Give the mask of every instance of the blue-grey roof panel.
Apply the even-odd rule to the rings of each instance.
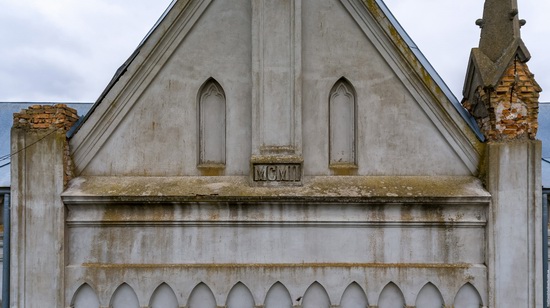
[[[550,188],[550,161],[543,159],[541,163],[541,177],[542,187],[545,188]]]
[[[19,112],[23,109],[27,108],[32,105],[53,105],[57,103],[33,102],[0,102],[0,187],[10,187],[10,134],[13,121],[13,114]],[[77,110],[78,115],[86,114],[93,104],[90,103],[66,103],[68,106]]]
[[[550,103],[540,103],[539,106],[538,127],[537,138],[542,141],[542,157],[550,160]]]
[[[538,125],[537,138],[542,141],[542,160],[541,165],[542,179],[542,184],[543,188],[550,188],[550,103],[540,103],[539,106]]]

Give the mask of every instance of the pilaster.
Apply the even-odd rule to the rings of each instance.
[[[268,182],[277,182],[278,184],[301,183],[301,175],[296,180],[288,181],[256,181],[253,173],[255,169],[270,168],[281,170],[296,168],[301,174],[302,156],[302,113],[301,30],[301,0],[283,1],[274,1],[258,0],[252,2],[252,64],[253,87],[252,96],[252,115],[253,119],[252,138],[251,182],[258,185],[273,184]],[[257,163],[261,165],[256,168]]]
[[[509,142],[491,142],[487,144],[487,171],[486,186],[492,197],[488,225],[488,240],[487,261],[489,268],[489,307],[542,307],[542,283],[542,193],[540,176],[541,148],[541,142],[534,140]]]
[[[10,294],[12,307],[43,307],[46,299],[48,304],[54,307],[64,307],[65,233],[65,207],[60,197],[66,183],[71,175],[71,168],[65,131],[77,120],[76,111],[63,105],[49,106],[41,106],[37,105],[14,115],[14,124],[12,128],[11,147],[12,158],[11,163],[12,186],[11,247],[11,277]]]

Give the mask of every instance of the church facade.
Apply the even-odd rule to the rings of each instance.
[[[234,0],[175,0],[157,25],[120,70],[87,115],[80,122],[72,110],[62,105],[45,108],[37,105],[16,115],[12,132],[12,257],[10,301],[13,307],[529,307],[542,306],[541,144],[536,139],[539,88],[526,64],[530,56],[520,37],[516,0],[486,0],[480,47],[473,48],[461,106],[380,0]]]

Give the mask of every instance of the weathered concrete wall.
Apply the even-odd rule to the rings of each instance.
[[[103,102],[87,122],[106,121],[100,127],[83,127],[71,141],[78,173],[82,175],[177,176],[210,175],[199,164],[199,92],[203,84],[212,76],[224,90],[226,103],[225,167],[214,175],[249,175],[251,155],[268,146],[253,138],[265,138],[265,142],[278,140],[278,135],[289,135],[288,129],[302,131],[288,150],[303,155],[303,175],[473,175],[478,167],[466,153],[468,147],[454,139],[462,139],[446,130],[450,125],[438,122],[448,117],[445,112],[454,112],[453,106],[433,101],[433,97],[405,67],[406,63],[394,48],[390,39],[377,31],[375,22],[366,11],[353,17],[342,3],[332,0],[301,0],[301,13],[295,19],[281,13],[285,23],[301,23],[301,28],[283,34],[290,37],[301,36],[301,40],[292,44],[296,54],[301,56],[300,64],[282,62],[292,66],[297,77],[295,94],[291,89],[278,91],[280,96],[296,95],[293,107],[281,106],[283,114],[293,114],[292,120],[269,113],[271,109],[255,109],[252,100],[256,95],[268,98],[275,84],[257,85],[253,83],[254,64],[252,55],[260,38],[251,38],[251,32],[258,27],[250,1],[241,0],[229,2],[213,1],[185,36],[172,39],[169,51],[159,56],[162,65],[157,65],[154,78],[136,73],[136,81],[111,101]],[[356,159],[345,168],[331,168],[329,158],[330,113],[329,100],[332,88],[342,76],[346,78],[355,93],[355,133],[351,132]],[[109,131],[98,134],[95,145],[81,136],[95,129]],[[264,63],[281,56],[275,50],[265,47]],[[110,110],[120,110],[120,120],[114,111],[106,113]],[[286,128],[274,129],[274,123]],[[253,135],[261,131],[261,136]]]
[[[489,213],[488,234],[489,241],[487,259],[489,270],[490,307],[542,307],[542,301],[542,248],[542,191],[540,179],[541,141],[517,141],[515,142],[492,142],[487,145],[487,188],[492,196],[491,209]]]
[[[231,301],[230,291],[242,282],[257,306],[268,305],[270,288],[279,281],[287,291],[293,305],[311,303],[312,299],[307,299],[308,288],[317,281],[322,294],[326,294],[327,304],[340,306],[347,287],[356,282],[370,305],[382,305],[386,298],[402,292],[403,304],[414,306],[417,301],[437,302],[440,298],[447,306],[461,302],[459,291],[464,285],[476,287],[466,297],[481,304],[487,301],[487,269],[485,264],[487,196],[433,199],[429,197],[417,202],[397,197],[390,202],[376,201],[353,202],[290,201],[231,201],[233,197],[213,196],[227,201],[203,200],[190,203],[179,197],[165,199],[152,196],[103,197],[93,196],[90,187],[75,183],[63,196],[68,208],[67,224],[68,254],[66,273],[67,291],[65,299],[66,306],[81,296],[78,288],[89,285],[103,307],[118,297],[116,290],[124,283],[129,286],[141,306],[148,305],[156,288],[165,283],[173,290],[177,302],[182,305],[193,301],[194,289],[201,285],[211,294],[214,304],[220,306]],[[419,292],[430,282],[425,292]],[[356,300],[357,295],[347,295]]]
[[[35,131],[26,127],[13,128],[14,203],[13,298],[15,306],[138,307],[150,306],[307,307],[347,306],[351,303],[382,307],[442,306],[467,307],[535,307],[540,304],[540,235],[537,214],[540,209],[540,143],[531,142],[488,145],[487,165],[478,166],[483,146],[469,138],[449,101],[441,98],[425,70],[419,70],[404,44],[373,1],[345,0],[298,0],[289,2],[180,0],[142,47],[137,56],[71,141],[77,176],[63,192],[64,180],[70,167],[63,132],[54,130]],[[485,171],[486,188],[476,176],[479,168]],[[535,133],[518,126],[517,133]]]
[[[63,199],[68,208],[67,229],[66,305],[81,301],[96,301],[105,307],[127,293],[142,307],[160,298],[174,301],[180,305],[189,305],[199,294],[203,304],[208,301],[217,306],[248,298],[255,306],[270,305],[273,296],[281,305],[288,296],[290,305],[311,305],[314,297],[322,301],[313,307],[331,305],[348,307],[346,302],[364,300],[371,305],[395,304],[412,306],[424,303],[461,307],[468,300],[482,305],[487,302],[486,230],[489,195],[474,177],[338,177],[306,178],[303,187],[246,187],[247,177],[81,177],[74,180],[63,194]],[[284,290],[283,295],[273,295],[272,288]]]
[[[64,170],[64,151],[66,144],[65,132],[54,129],[36,130],[12,129],[12,153],[17,153],[12,157],[11,164],[12,183],[11,252],[11,307],[44,307],[45,299],[54,306],[63,302],[64,294],[65,236],[65,207],[60,197],[63,190]]]
[[[130,104],[137,100],[136,104],[113,133],[101,137],[107,139],[102,148],[85,169],[83,174],[98,175],[202,175],[199,168],[198,99],[200,87],[210,78],[214,78],[222,87],[226,98],[226,161],[224,175],[247,175],[251,149],[251,4],[249,0],[237,0],[235,1],[213,1],[185,38],[185,42],[174,41],[173,54],[167,54],[161,70],[150,84],[143,85],[145,89],[141,97],[117,98],[111,109],[126,103],[124,99],[130,100]],[[76,136],[72,141],[73,150],[79,146],[76,142],[80,136]],[[90,121],[96,122],[99,112],[91,116]],[[140,149],[134,148],[138,144],[142,145]]]
[[[72,174],[70,158],[68,154],[68,143],[66,139],[66,132],[78,118],[75,110],[62,105],[44,106],[36,105],[14,115],[14,123],[11,133],[11,227],[10,302],[12,307],[28,307],[61,306],[64,297],[65,241],[65,207],[60,196]]]

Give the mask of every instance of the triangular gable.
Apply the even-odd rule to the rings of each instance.
[[[440,130],[447,140],[461,157],[474,174],[477,169],[479,161],[481,142],[484,138],[479,130],[474,118],[465,110],[457,99],[406,32],[400,25],[382,0],[342,0],[343,3],[365,33],[380,50],[392,51],[392,47],[396,46],[404,59],[400,59],[391,54],[384,56],[396,72],[402,70],[406,72],[408,68],[412,68],[416,75],[405,74],[402,79],[409,79],[413,88],[415,83],[421,82],[433,96],[429,98],[416,96],[423,109]],[[372,20],[376,20],[378,28],[372,27]],[[438,107],[432,105],[439,102]],[[448,117],[452,117],[452,121],[448,121]]]
[[[201,0],[197,1],[187,0],[174,0],[163,15],[134,52],[128,59],[117,71],[105,90],[88,113],[71,134],[72,144],[79,144],[73,149],[73,158],[77,166],[87,164],[104,142],[106,137],[111,133],[135,102],[130,91],[129,87],[135,86],[143,90],[151,81],[179,44],[204,12],[212,0]],[[135,80],[135,76],[145,71],[144,79]],[[117,102],[116,106],[111,106],[113,101]],[[85,124],[91,121],[95,124]]]
[[[382,1],[340,0],[342,5],[401,81],[407,90],[441,135],[450,148],[472,174],[476,174],[479,161],[481,144],[476,135],[475,126],[452,94],[388,11]],[[137,54],[123,69],[111,87],[97,102],[93,112],[89,114],[77,133],[72,138],[71,143],[76,169],[80,172],[85,169],[125,119],[136,103],[153,81],[211,4],[212,0],[175,2],[170,10],[138,50]],[[181,158],[195,160],[190,157]]]
[[[374,19],[378,22],[386,36],[389,36],[394,43],[398,46],[399,50],[405,58],[409,60],[409,65],[413,65],[414,69],[418,75],[424,77],[428,74],[427,78],[422,78],[428,85],[432,92],[437,92],[438,98],[442,92],[444,99],[441,100],[448,100],[454,108],[477,136],[482,141],[483,137],[473,117],[464,109],[460,103],[417,46],[402,27],[382,0],[363,0],[362,2],[367,4],[367,8]],[[357,4],[358,0],[346,0],[342,3],[349,3],[346,7],[359,23],[361,12],[365,12]],[[352,14],[354,10],[359,14]]]

